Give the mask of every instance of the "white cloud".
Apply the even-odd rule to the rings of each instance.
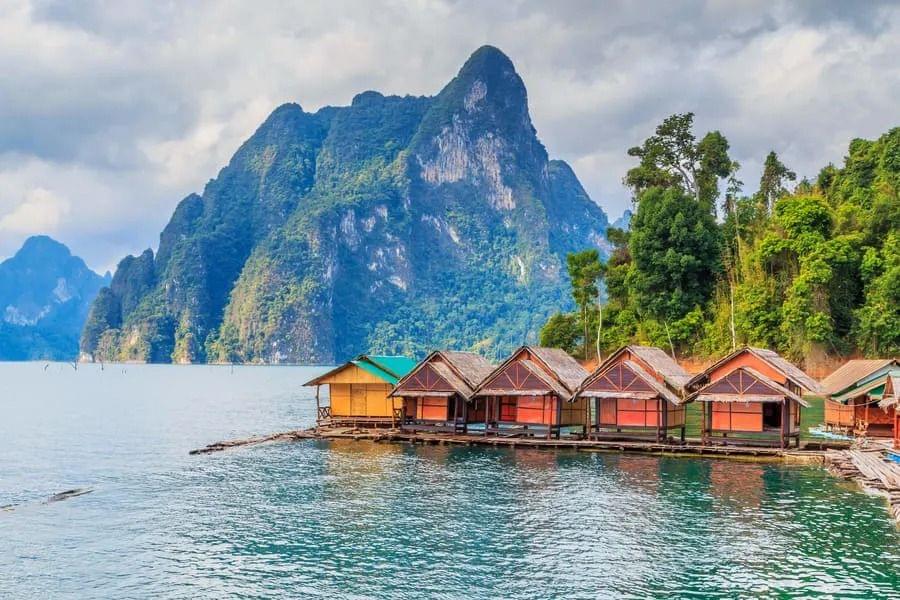
[[[32,234],[44,232],[51,234],[56,233],[61,222],[70,211],[71,205],[65,200],[60,198],[50,191],[39,187],[28,191],[20,203],[16,204],[11,211],[0,216],[0,235],[8,234]]]
[[[676,111],[696,111],[699,129],[720,129],[730,140],[734,157],[745,166],[742,178],[754,187],[762,157],[772,148],[799,174],[812,176],[828,161],[840,162],[851,137],[875,137],[897,123],[900,71],[900,10],[893,3],[700,2],[692,3],[570,2],[548,3],[525,0],[497,3],[464,0],[289,2],[224,3],[210,0],[185,3],[0,0],[0,216],[7,224],[0,231],[0,257],[13,252],[26,233],[51,232],[100,269],[112,266],[124,255],[153,245],[179,199],[202,188],[276,105],[292,100],[310,111],[327,104],[347,104],[356,93],[369,89],[398,94],[434,94],[451,78],[468,55],[484,42],[497,45],[513,59],[528,88],[533,120],[551,156],[569,160],[590,194],[615,218],[629,203],[620,179],[631,163],[624,150],[645,138],[662,118]],[[33,208],[52,196],[70,208],[64,215]]]

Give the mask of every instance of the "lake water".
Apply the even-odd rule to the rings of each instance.
[[[815,468],[705,460],[562,452],[308,441],[252,447],[205,456],[189,456],[187,451],[214,441],[305,426],[314,420],[314,399],[300,384],[321,369],[284,367],[80,366],[0,363],[0,505],[18,505],[0,513],[0,598],[157,598],[290,597],[391,598],[806,597],[900,598],[900,536],[888,519],[884,503]],[[92,493],[60,502],[43,503],[52,494],[75,487],[93,487]]]

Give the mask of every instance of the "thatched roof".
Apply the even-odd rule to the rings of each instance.
[[[522,346],[515,351],[486,377],[474,391],[475,395],[494,395],[500,391],[489,387],[494,378],[501,373],[524,352],[528,352],[534,357],[535,361],[524,359],[518,360],[526,369],[544,382],[548,386],[546,390],[517,390],[521,394],[544,393],[552,391],[562,398],[568,399],[589,373],[573,358],[561,349],[553,348],[529,346]]]
[[[471,352],[449,351],[440,351],[439,353],[447,362],[453,366],[472,391],[494,370],[494,365],[482,356],[476,353]]]
[[[880,402],[879,403],[879,407],[886,409],[892,407],[896,407],[900,406],[900,370],[893,370],[888,376],[885,385],[884,393]]]
[[[854,359],[846,362],[820,382],[823,395],[831,397],[838,395],[847,390],[860,384],[866,379],[882,370],[886,370],[892,365],[897,364],[897,359]]]
[[[656,347],[637,345],[629,345],[621,348],[611,355],[604,363],[621,353],[629,351],[639,358],[661,376],[674,390],[679,392],[691,377],[674,359],[661,349]]]
[[[772,350],[748,347],[751,352],[765,360],[785,374],[800,387],[814,394],[821,394],[821,388],[819,382],[795,365]]]
[[[644,370],[640,364],[629,360],[624,362],[625,365],[649,384],[652,388],[658,392],[660,396],[675,405],[681,404],[682,400],[681,396],[677,394]],[[649,347],[640,347],[644,349]],[[684,378],[686,382],[687,377]]]
[[[783,374],[801,388],[812,394],[821,394],[821,388],[818,382],[799,368],[772,350],[746,346],[736,350],[713,364],[705,370],[692,378],[685,384],[685,388],[695,388],[699,385],[703,385],[711,373],[719,367],[745,352],[749,352]]]
[[[719,402],[781,402],[785,398],[792,399],[807,408],[811,405],[799,395],[789,390],[779,383],[750,367],[742,366],[732,372],[744,371],[773,390],[777,395],[757,393],[753,394],[712,392],[706,393],[707,389],[718,384],[720,380],[709,382],[690,397],[702,402],[714,401]]]
[[[627,398],[633,395],[635,398],[647,396],[647,392],[637,394],[625,391],[609,392],[585,391],[590,385],[620,363],[625,365],[655,390],[652,396],[658,395],[676,405],[683,403],[682,393],[684,384],[690,379],[690,375],[668,355],[659,348],[635,345],[628,345],[620,348],[614,352],[605,360],[587,377],[581,383],[573,394],[570,400],[574,400],[578,396]],[[638,358],[641,363],[631,360],[621,360],[626,351]],[[647,371],[647,367],[659,376],[658,378]],[[660,376],[665,383],[659,381]]]
[[[445,380],[462,398],[469,400],[478,384],[493,371],[493,365],[483,357],[477,354],[469,352],[443,351],[434,351],[405,376],[398,381],[390,395],[395,396],[402,395],[399,389],[426,365],[428,365]],[[429,390],[428,395],[444,395]]]
[[[525,347],[545,365],[566,388],[567,392],[571,393],[578,387],[588,374],[588,373],[576,360],[562,349],[554,348],[529,346]]]

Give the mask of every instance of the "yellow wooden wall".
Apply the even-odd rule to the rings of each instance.
[[[393,416],[393,408],[401,408],[402,402],[400,398],[388,398],[392,385],[349,362],[342,368],[319,380],[318,383],[329,387],[331,413],[333,417],[385,417],[389,418]]]
[[[399,408],[403,405],[399,398],[389,398],[388,395],[392,388],[391,384],[383,383],[330,383],[330,393],[331,413],[333,417],[393,417],[393,407]]]

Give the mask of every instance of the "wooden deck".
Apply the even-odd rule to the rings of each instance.
[[[764,461],[810,464],[826,466],[835,475],[855,481],[866,489],[885,496],[888,502],[891,516],[900,526],[900,464],[889,461],[884,454],[889,444],[874,440],[867,449],[852,449],[849,442],[827,440],[802,442],[800,448],[786,449],[769,446],[727,445],[704,446],[699,439],[694,438],[666,443],[643,440],[627,440],[524,437],[486,436],[482,434],[459,434],[376,429],[362,429],[354,427],[319,427],[213,443],[190,452],[190,454],[207,454],[239,447],[278,442],[306,440],[355,440],[382,443],[401,443],[431,445],[477,446],[594,452],[636,453],[680,457],[706,457],[759,462]]]
[[[753,446],[744,444],[704,446],[695,438],[666,443],[649,440],[621,439],[585,439],[565,438],[485,436],[481,433],[462,434],[393,430],[362,429],[351,427],[320,428],[314,429],[298,430],[231,441],[217,442],[191,452],[191,454],[205,454],[242,446],[256,445],[265,443],[306,439],[327,439],[364,440],[376,442],[434,445],[478,446],[580,451],[585,452],[622,452],[676,456],[702,456],[757,460],[773,460],[825,464],[825,449],[846,448],[850,445],[843,442],[807,442],[799,449],[786,450],[770,446]]]
[[[887,444],[875,443],[871,447],[864,449],[855,449],[839,451],[832,450],[825,453],[827,467],[836,475],[855,481],[865,489],[884,496],[888,502],[890,512],[896,523],[900,524],[900,465],[888,460],[885,455]]]

